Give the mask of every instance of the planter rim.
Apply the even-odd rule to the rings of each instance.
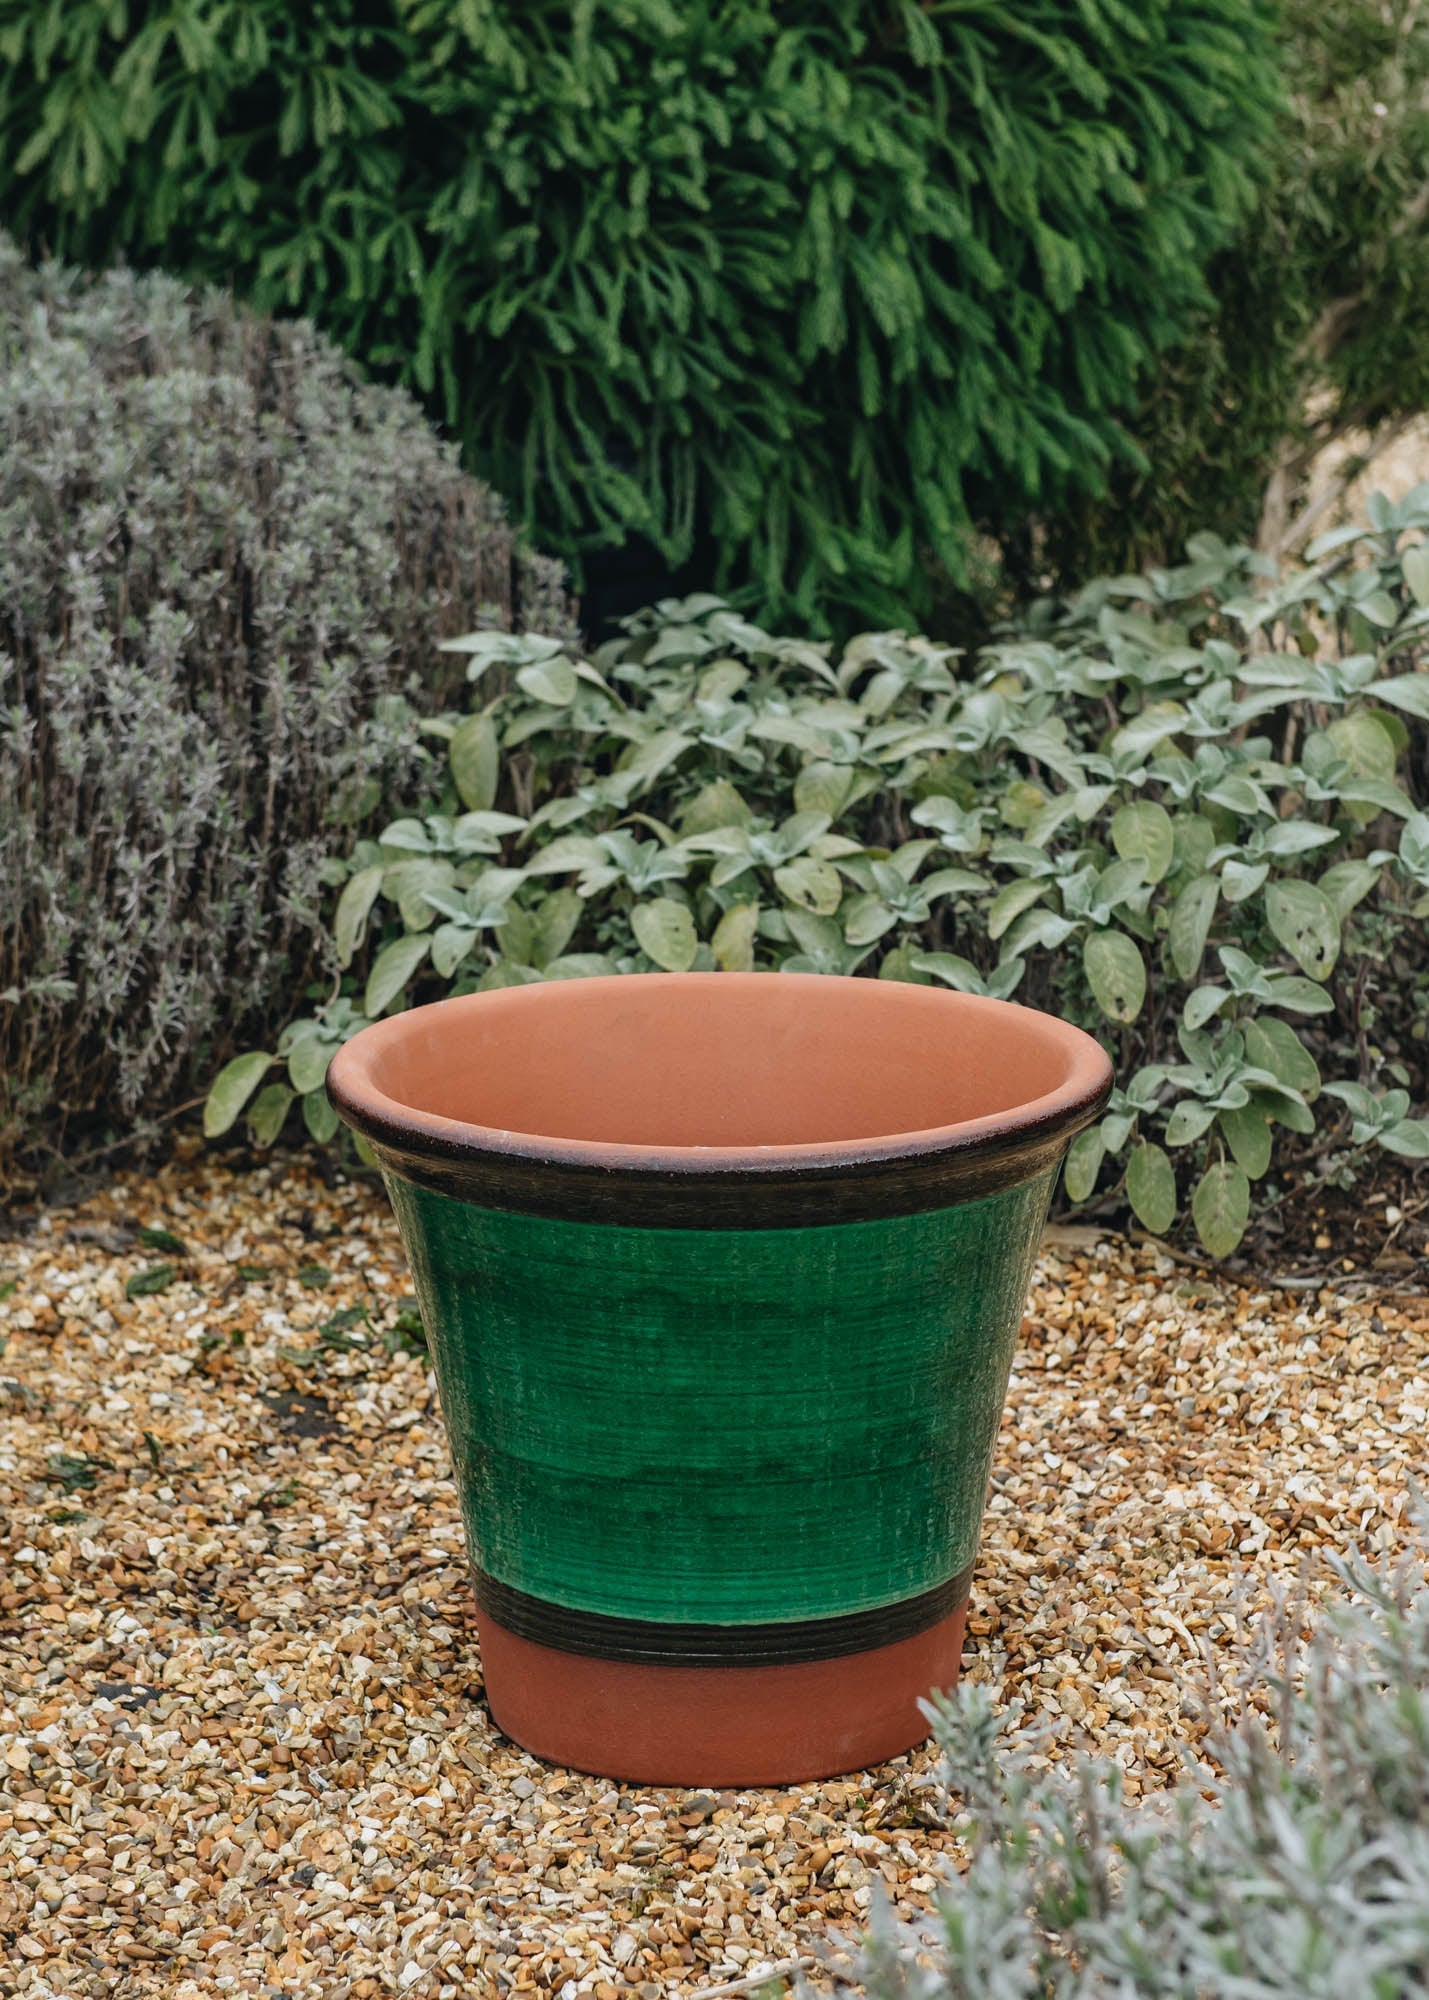
[[[922,1161],[941,1161],[966,1180],[961,1170],[1027,1153],[1029,1171],[1061,1152],[1072,1136],[1097,1116],[1111,1089],[1112,1067],[1106,1052],[1087,1033],[1051,1015],[1015,1003],[900,982],[847,981],[878,992],[880,1000],[860,1003],[889,1011],[912,1008],[1014,1019],[1030,1043],[1053,1049],[1066,1061],[1063,1079],[1054,1087],[1003,1110],[953,1122],[856,1138],[739,1145],[668,1145],[566,1137],[478,1124],[399,1101],[375,1080],[384,1058],[443,1011],[447,1020],[483,1011],[499,999],[506,1007],[579,1009],[574,990],[628,988],[632,982],[684,991],[693,985],[746,988],[769,981],[825,991],[834,979],[816,974],[693,972],[618,975],[473,993],[405,1011],[371,1024],[342,1046],[330,1064],[326,1089],[337,1111],[400,1170],[432,1185],[447,1185],[463,1163],[563,1173],[660,1181],[827,1177]],[[1018,1172],[996,1171],[998,1186],[1022,1177]]]

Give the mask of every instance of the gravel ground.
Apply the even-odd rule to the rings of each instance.
[[[702,1994],[801,1956],[860,1923],[877,1876],[906,1911],[925,1908],[952,1837],[932,1822],[927,1751],[839,1782],[716,1796],[631,1788],[543,1767],[495,1733],[485,1709],[456,1509],[426,1361],[402,1332],[407,1273],[381,1196],[283,1157],[247,1174],[190,1152],[153,1179],[120,1183],[0,1246],[0,1497],[9,1539],[0,1562],[0,1992],[33,1996],[438,1996]],[[1198,1732],[1198,1658],[1318,1548],[1393,1545],[1429,1414],[1429,1296],[1378,1289],[1355,1273],[1299,1290],[1214,1279],[1160,1251],[1064,1229],[1045,1244],[995,1470],[965,1670],[1042,1714],[1052,1756],[1093,1747],[1121,1762],[1133,1793],[1160,1787]]]

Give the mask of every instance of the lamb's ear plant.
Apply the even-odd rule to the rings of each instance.
[[[866,633],[841,649],[765,634],[711,596],[657,604],[589,658],[554,639],[480,631],[448,642],[465,659],[472,706],[424,724],[447,758],[441,789],[333,863],[331,994],[266,1057],[244,1056],[215,1082],[208,1129],[227,1130],[245,1109],[257,1137],[271,1139],[297,1101],[316,1138],[332,1129],[321,1086],[328,1056],[368,1019],[439,994],[608,972],[775,969],[907,979],[1044,1005],[1098,1030],[1117,1057],[1118,1088],[1105,1117],[1074,1144],[1065,1181],[1075,1203],[1122,1193],[1143,1226],[1161,1235],[1186,1215],[1212,1255],[1234,1251],[1260,1192],[1273,1200],[1282,1144],[1318,1134],[1322,1174],[1344,1178],[1373,1146],[1411,1160],[1429,1157],[1429,1124],[1420,1117],[1428,1010],[1429,821],[1422,796],[1429,745],[1429,486],[1320,543],[1309,566],[1281,578],[1251,553],[1199,536],[1182,568],[1095,582],[1067,606],[1045,605],[974,660],[903,633]]]
[[[1243,1701],[1238,1722],[1209,1739],[1212,1762],[1194,1762],[1171,1794],[1129,1803],[1116,1764],[1038,1765],[1015,1712],[1001,1728],[985,1688],[974,1686],[937,1699],[928,1712],[946,1759],[941,1778],[947,1819],[962,1813],[973,1851],[966,1875],[947,1874],[932,1917],[916,1927],[877,1904],[871,1934],[828,1970],[835,1991],[880,2000],[1106,2000],[1296,2000],[1337,1994],[1408,2000],[1429,1983],[1429,1598],[1423,1538],[1397,1571],[1357,1559],[1335,1564],[1347,1595],[1322,1615],[1307,1648],[1299,1642],[1297,1618],[1273,1613],[1240,1662]]]

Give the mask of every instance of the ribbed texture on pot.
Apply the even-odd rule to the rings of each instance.
[[[860,1614],[938,1589],[971,1564],[1012,1354],[1052,1177],[1047,1173],[1003,1193],[925,1214],[794,1230],[640,1230],[481,1210],[390,1178],[428,1328],[473,1560],[490,1578],[530,1598],[611,1618],[690,1624],[764,1624]]]

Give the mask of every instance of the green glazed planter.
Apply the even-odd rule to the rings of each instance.
[[[644,1782],[723,1786],[796,1781],[880,1762],[926,1735],[918,1698],[955,1680],[988,1473],[1034,1255],[1057,1168],[1073,1135],[1099,1113],[1112,1081],[1106,1055],[1078,1029],[1027,1009],[910,984],[774,974],[685,974],[570,981],[471,995],[384,1019],[345,1045],[328,1074],[333,1104],[377,1151],[411,1261],[436,1369],[472,1562],[487,1695],[496,1721],[518,1742],[557,1763]]]

